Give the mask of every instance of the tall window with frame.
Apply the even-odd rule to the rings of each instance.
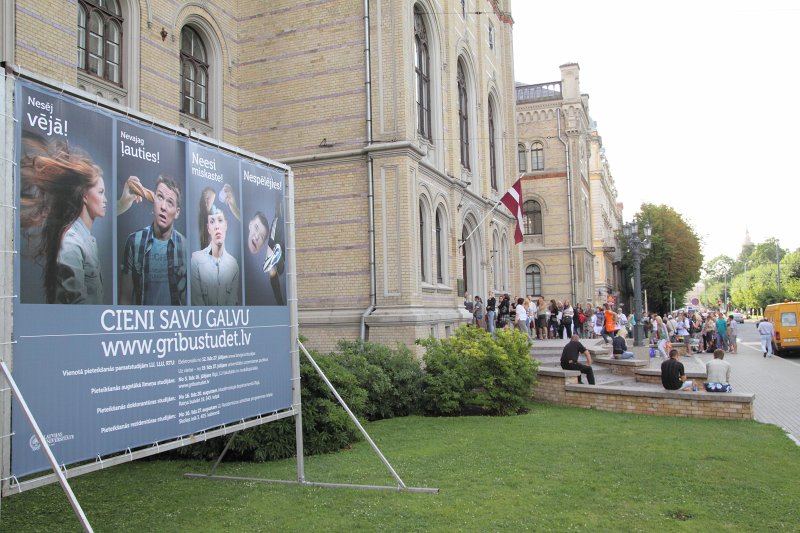
[[[526,294],[540,296],[542,295],[541,272],[539,265],[529,265],[526,269]]]
[[[425,282],[429,281],[427,275],[427,253],[426,249],[427,239],[427,231],[426,208],[423,200],[419,200],[419,224],[420,270],[421,280]]]
[[[535,171],[540,170],[544,170],[544,152],[542,143],[538,142],[532,143],[531,152],[531,169]]]
[[[527,235],[542,235],[542,216],[541,205],[538,201],[532,200],[524,201],[523,208],[523,233]]]
[[[78,68],[88,73],[118,85],[122,84],[121,64],[122,54],[122,35],[123,19],[118,0],[78,0],[78,13],[77,58]]]
[[[461,62],[459,62],[457,68],[458,109],[459,123],[460,149],[460,161],[463,168],[470,170],[469,122],[468,105],[468,99],[465,74]]]
[[[518,167],[519,172],[527,172],[527,150],[524,144],[518,144]]]
[[[488,107],[489,144],[489,156],[490,176],[491,188],[496,191],[498,189],[497,180],[497,167],[496,146],[495,137],[496,133],[495,128],[494,107],[493,102],[490,101]]]
[[[430,98],[431,93],[430,84],[430,62],[428,36],[421,9],[417,4],[414,9],[414,32],[415,88],[417,133],[427,140],[432,142]]]
[[[181,49],[180,53],[181,69],[181,112],[203,121],[208,121],[208,92],[209,70],[208,57],[205,46],[198,32],[190,26],[184,26],[181,32]]]
[[[437,209],[435,217],[435,235],[436,257],[437,262],[436,275],[436,281],[441,284],[444,280],[444,255],[442,233],[443,233],[442,216],[441,210]]]

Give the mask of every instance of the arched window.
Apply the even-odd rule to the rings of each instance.
[[[541,142],[536,142],[532,144],[531,151],[531,169],[535,171],[538,170],[542,170],[545,168],[544,163],[544,155],[543,146]]]
[[[123,19],[118,0],[78,0],[78,40],[77,59],[79,69],[120,86],[122,82],[121,66],[122,52],[122,33]]]
[[[490,100],[488,106],[489,147],[489,164],[491,188],[497,191],[497,163],[495,137],[495,129],[494,106],[492,101]]]
[[[430,56],[427,32],[421,9],[417,4],[414,8],[414,29],[415,33],[414,40],[415,70],[415,88],[417,133],[428,140],[432,141],[431,126]]]
[[[493,287],[498,288],[502,287],[501,256],[501,252],[498,241],[498,233],[494,230],[492,237],[492,248],[491,253],[493,273]]]
[[[502,255],[501,268],[502,273],[501,280],[501,284],[500,288],[504,291],[508,290],[509,284],[509,272],[510,256],[507,235],[503,234],[501,241],[501,257]]]
[[[540,296],[542,295],[541,273],[540,267],[536,265],[529,265],[526,269],[526,294]]]
[[[208,121],[208,90],[209,70],[208,57],[205,46],[198,32],[190,26],[184,26],[181,32],[181,49],[180,53],[181,69],[181,112],[203,121]]]
[[[518,144],[518,167],[519,172],[527,172],[527,150],[523,144]]]
[[[436,267],[437,274],[436,278],[438,283],[444,283],[444,263],[446,252],[443,247],[444,246],[443,231],[444,229],[442,220],[443,218],[441,210],[437,209],[435,217],[435,239],[436,253],[437,269]]]
[[[534,200],[529,200],[524,202],[523,207],[523,233],[527,235],[542,235],[542,213],[540,203]]]
[[[429,252],[429,216],[427,206],[424,200],[420,198],[419,205],[419,222],[420,256],[420,274],[422,282],[429,282],[430,278],[429,271],[430,271]]]
[[[460,146],[460,159],[462,167],[468,170],[470,169],[469,124],[468,103],[466,80],[464,70],[461,62],[459,62],[457,68],[458,107]]]

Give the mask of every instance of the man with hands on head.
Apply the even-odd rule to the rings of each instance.
[[[117,206],[117,217],[144,199],[153,202],[153,223],[130,234],[126,240],[121,268],[119,295],[119,303],[123,305],[186,305],[186,253],[184,236],[174,228],[175,221],[179,218],[181,209],[181,191],[174,179],[162,175],[157,178],[155,192],[145,188],[137,176],[130,176],[123,187]]]

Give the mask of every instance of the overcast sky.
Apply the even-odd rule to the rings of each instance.
[[[800,80],[800,0],[762,0],[757,2],[705,0],[675,0],[664,3],[573,0],[550,1],[513,0],[515,80],[531,84],[561,80],[559,65],[573,61],[580,65],[580,91],[589,95],[589,110],[603,140],[625,221],[630,220],[643,202],[669,205],[688,220],[702,240],[705,261],[720,254],[738,256],[747,228],[754,243],[776,236],[783,248],[800,248],[800,169],[798,92]]]

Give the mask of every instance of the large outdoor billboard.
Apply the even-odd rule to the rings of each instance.
[[[16,237],[13,376],[60,464],[68,464],[163,441],[248,418],[292,407],[290,313],[287,304],[287,260],[285,236],[286,170],[181,137],[28,82],[17,81],[15,94],[16,132]],[[12,475],[21,476],[46,469],[48,464],[17,402],[13,409]]]

